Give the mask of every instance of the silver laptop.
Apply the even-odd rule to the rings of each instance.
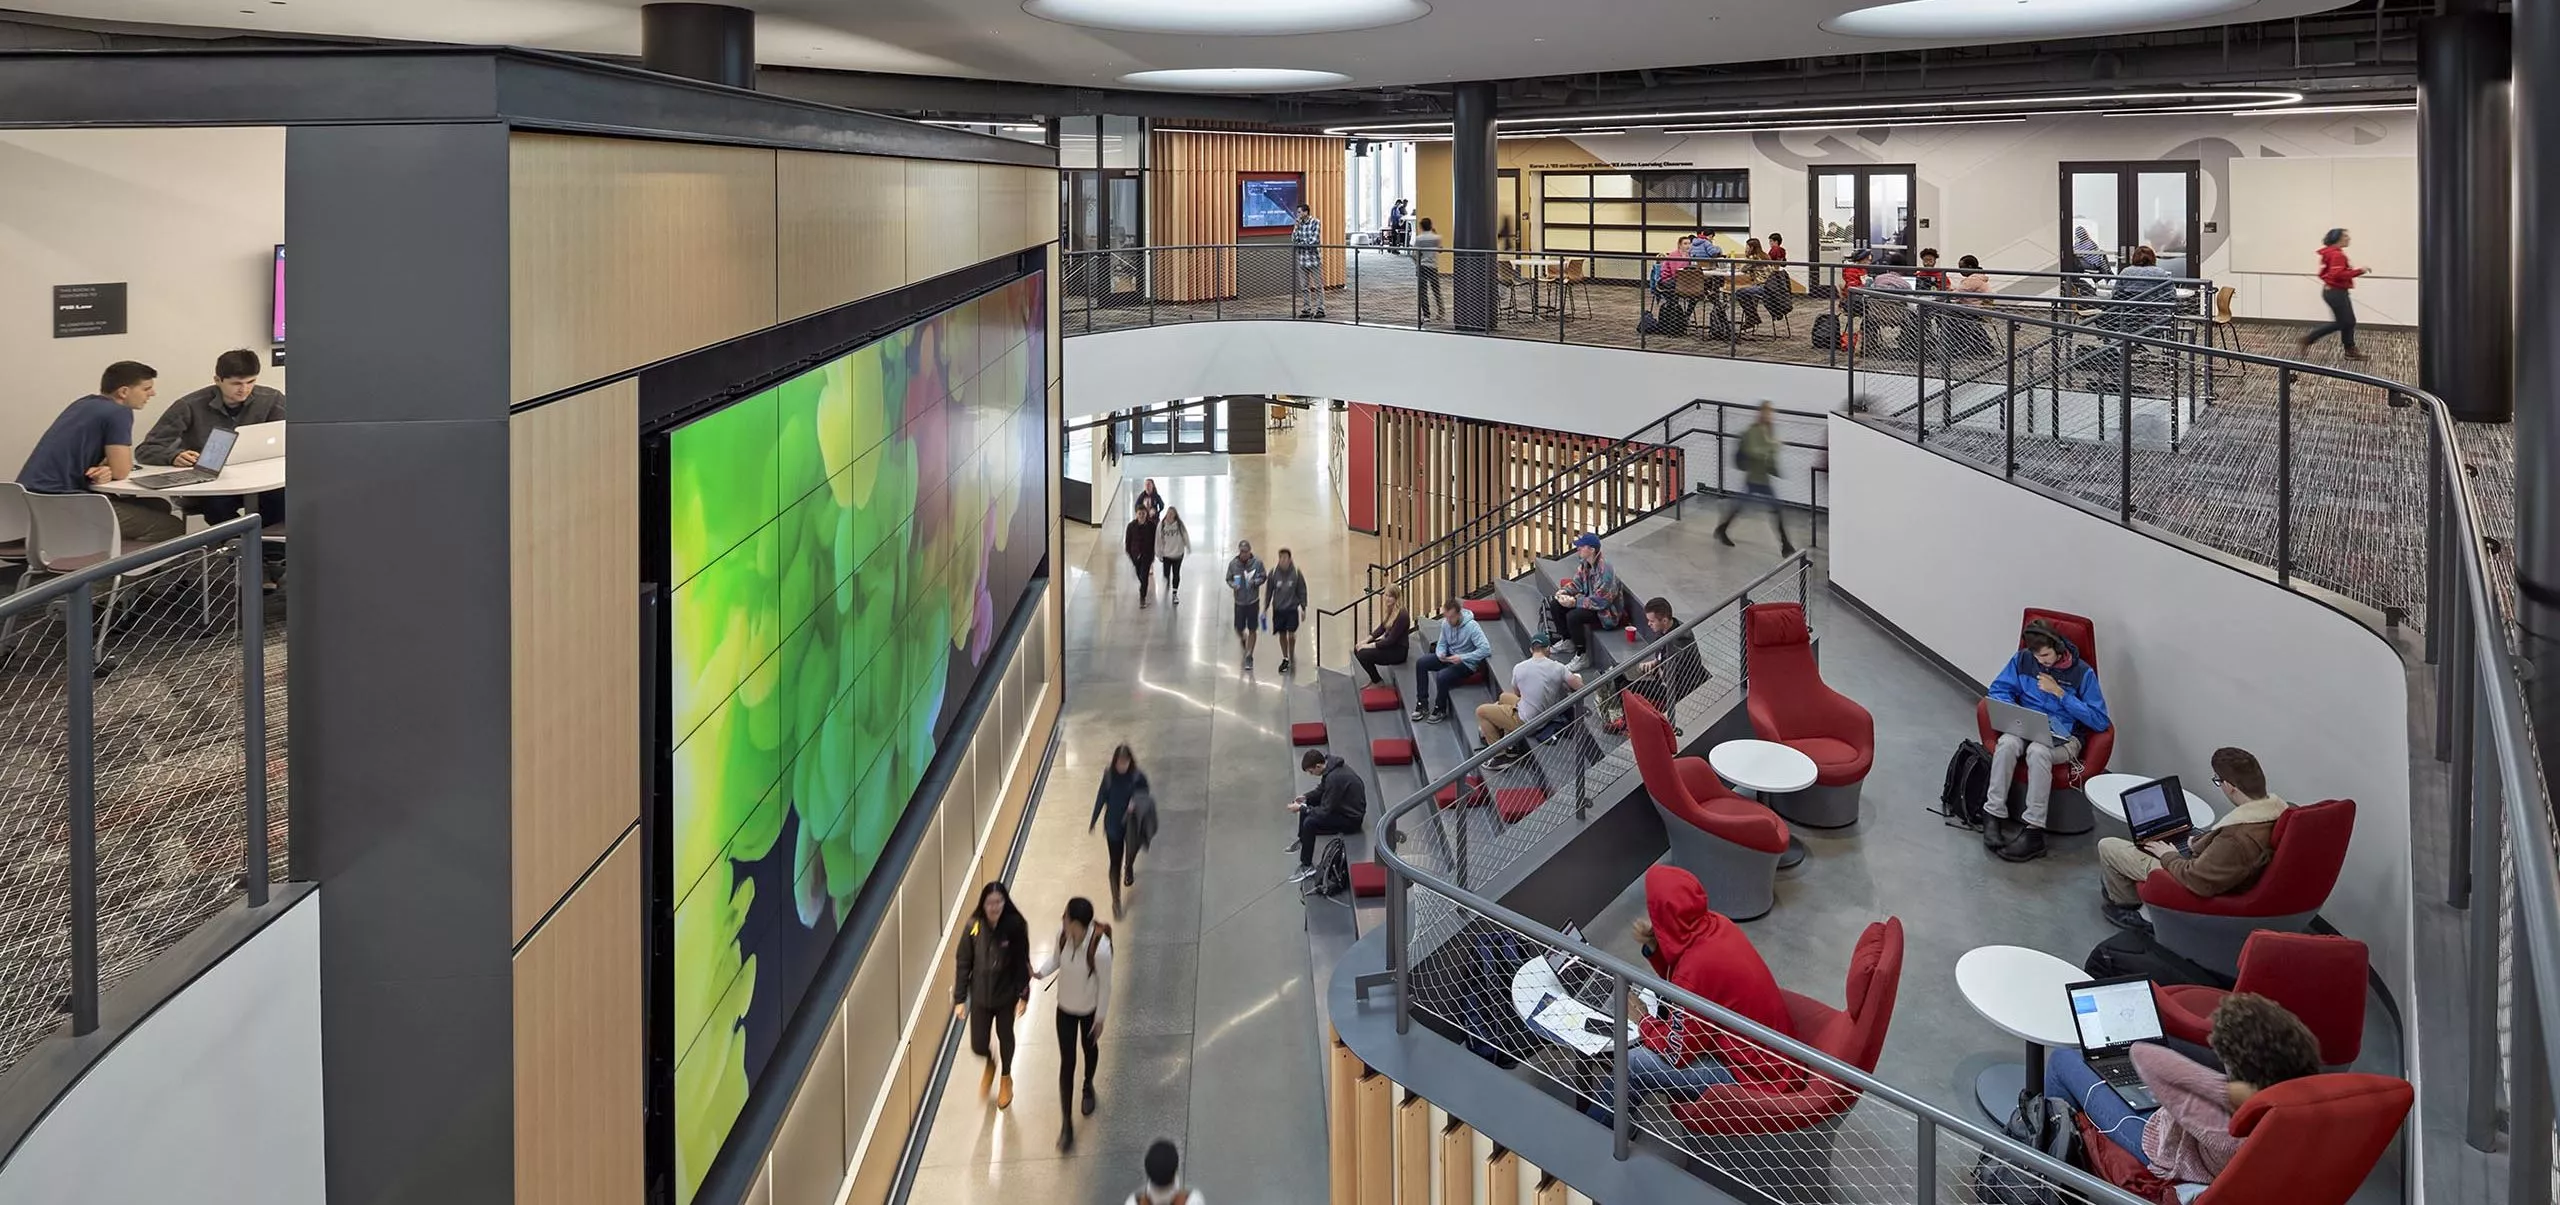
[[[2085,1061],[2132,1110],[2154,1109],[2158,1103],[2133,1067],[2130,1051],[2134,1043],[2163,1037],[2151,981],[2139,975],[2073,983],[2067,989]]]
[[[1991,698],[1986,698],[1989,722],[1995,731],[2016,737],[2033,744],[2056,745],[2062,742],[2053,732],[2050,719],[2046,714],[2033,709]]]
[[[216,428],[210,432],[194,466],[167,472],[130,477],[131,483],[142,488],[159,490],[212,481],[218,478],[229,457],[236,440],[235,431]]]
[[[286,454],[286,421],[275,421],[242,426],[236,429],[237,443],[228,463],[244,464],[283,458]]]

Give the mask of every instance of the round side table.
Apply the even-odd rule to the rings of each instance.
[[[1810,756],[1783,744],[1755,739],[1725,741],[1711,749],[1708,758],[1711,768],[1726,781],[1762,796],[1800,791],[1813,786],[1819,771]],[[1778,863],[1778,869],[1790,869],[1803,862],[1808,849],[1790,826],[1789,847]]]

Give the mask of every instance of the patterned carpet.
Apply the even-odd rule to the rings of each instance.
[[[233,598],[210,599],[209,623],[191,582],[171,575],[155,599],[120,604],[104,670],[93,680],[101,987],[137,969],[238,899],[244,864],[245,784],[239,624]],[[57,609],[25,625],[12,648],[0,653],[0,727],[0,811],[0,1072],[66,1018],[70,976],[67,789],[69,756],[63,629]],[[286,879],[286,647],[281,594],[269,596],[264,624],[270,879]]]

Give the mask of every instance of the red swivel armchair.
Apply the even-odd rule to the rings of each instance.
[[[2137,889],[2159,940],[2170,949],[2222,975],[2237,976],[2241,949],[2252,933],[2261,930],[2304,932],[2338,881],[2353,831],[2355,804],[2351,799],[2288,808],[2274,823],[2272,858],[2255,883],[2241,891],[2214,897],[2197,896],[2163,871],[2154,871]]]
[[[2048,832],[2067,835],[2085,833],[2095,826],[2093,811],[2080,784],[2106,771],[2117,732],[2113,723],[2107,730],[2085,734],[2078,768],[2062,764],[2053,767],[2053,787],[2047,825]],[[2019,626],[2022,636],[2027,624],[2041,619],[2071,643],[2093,671],[2101,667],[2093,621],[2083,616],[2033,607],[2025,609]],[[1989,749],[1999,736],[1990,723],[1987,700],[1977,702],[1977,722],[1982,743]],[[2015,780],[2023,784],[2028,767],[2021,758]]]
[[[1711,1088],[1694,1100],[1673,1105],[1673,1114],[1688,1131],[1716,1139],[1716,1147],[1739,1147],[1729,1153],[1759,1169],[1754,1177],[1773,1176],[1786,1182],[1761,1181],[1777,1200],[1818,1200],[1830,1195],[1829,1167],[1809,1157],[1807,1135],[1829,1135],[1859,1100],[1859,1092],[1818,1073],[1808,1072],[1782,1082],[1759,1077]],[[1869,924],[1854,948],[1841,1009],[1781,988],[1794,1036],[1805,1045],[1867,1072],[1876,1068],[1895,1007],[1904,955],[1904,935],[1898,917]],[[1727,1036],[1722,1044],[1756,1049],[1738,1037]]]
[[[2192,1205],[2257,1205],[2266,1201],[2288,1205],[2343,1205],[2353,1197],[2387,1149],[2413,1104],[2412,1085],[2389,1076],[2341,1073],[2305,1077],[2274,1085],[2252,1096],[2233,1117],[2229,1132],[2244,1139],[2232,1160]]]
[[[1875,743],[1873,717],[1864,707],[1827,686],[1820,675],[1801,603],[1769,603],[1750,606],[1744,611],[1748,715],[1757,738],[1793,747],[1813,760],[1818,771],[1814,787],[1782,798],[1791,821],[1819,828],[1843,828],[1858,821],[1861,784],[1872,767]]]
[[[2249,934],[2238,958],[2238,978],[2233,991],[2261,995],[2284,1007],[2303,1023],[2318,1041],[2320,1063],[2333,1068],[2351,1065],[2360,1053],[2369,972],[2367,946],[2347,937],[2262,930]],[[2162,1023],[2168,1035],[2199,1044],[2209,1042],[2211,1013],[2231,992],[2207,986],[2177,985],[2154,987]]]
[[[1779,857],[1789,848],[1787,823],[1764,805],[1732,794],[1704,759],[1677,757],[1670,723],[1648,699],[1630,692],[1624,698],[1627,725],[1641,779],[1667,832],[1672,864],[1698,877],[1717,909],[1735,920],[1750,920],[1766,914],[1774,905],[1774,878]]]

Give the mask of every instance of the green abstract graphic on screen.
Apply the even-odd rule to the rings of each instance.
[[[674,1129],[678,1204],[690,1202],[748,1102],[777,1043],[911,801],[1044,551],[1045,284],[1035,275],[964,303],[673,430],[668,449],[672,807]]]

